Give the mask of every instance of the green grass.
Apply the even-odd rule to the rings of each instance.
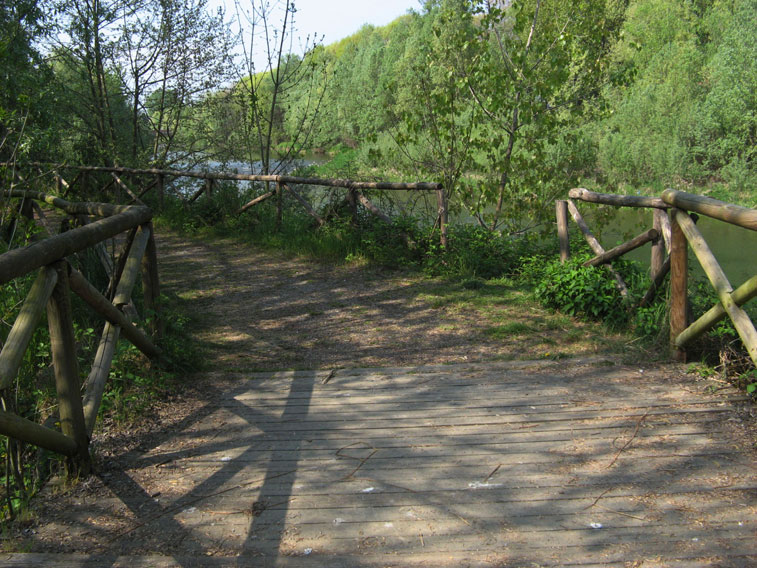
[[[506,324],[485,328],[483,331],[484,334],[497,339],[506,339],[512,336],[524,335],[533,331],[532,327],[521,322],[514,321]]]

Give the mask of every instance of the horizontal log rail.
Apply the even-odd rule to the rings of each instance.
[[[609,205],[619,207],[655,208],[664,209],[669,208],[669,205],[662,199],[654,197],[622,195],[593,192],[584,188],[574,188],[569,191],[570,198],[592,203]]]
[[[284,175],[239,174],[216,172],[207,172],[191,170],[182,170],[149,168],[145,169],[120,167],[63,165],[59,164],[54,166],[60,169],[66,168],[86,172],[96,172],[135,175],[146,175],[170,177],[185,177],[208,180],[251,181],[290,184],[316,185],[318,186],[368,190],[372,189],[381,190],[407,190],[434,191],[442,189],[442,184],[438,183],[418,182],[409,183],[393,182],[369,182],[344,179],[318,178]],[[26,165],[46,167],[53,165],[34,162]],[[6,163],[0,163],[0,167],[11,165]]]
[[[154,313],[158,310],[159,286],[151,210],[143,206],[125,206],[100,203],[74,203],[56,196],[34,191],[10,190],[3,195],[29,203],[42,203],[60,210],[82,226],[38,240],[27,246],[10,250],[0,256],[0,285],[38,270],[38,274],[0,352],[0,394],[11,388],[20,370],[25,352],[46,307],[58,403],[58,421],[61,431],[48,428],[5,410],[0,411],[0,433],[71,458],[69,465],[79,475],[90,468],[89,443],[120,333],[147,356],[155,360],[161,356],[161,349],[125,315],[124,308],[131,304],[131,292],[141,274],[143,285],[144,305]],[[69,264],[67,258],[91,247],[103,247],[103,242],[126,232],[135,235],[125,241],[126,250],[117,266],[111,261],[103,266],[110,266],[114,297],[111,301]],[[72,291],[81,297],[104,321],[103,336],[82,396],[70,296]],[[161,327],[153,321],[153,333]],[[45,223],[45,229],[50,232],[49,223]]]
[[[185,199],[188,204],[194,203],[203,195],[211,195],[215,181],[223,180],[232,181],[259,182],[268,185],[275,184],[275,190],[271,191],[266,186],[266,192],[254,198],[240,208],[237,213],[241,214],[271,197],[277,196],[276,212],[277,224],[282,221],[282,193],[285,189],[316,222],[318,226],[323,226],[326,222],[315,210],[305,197],[292,186],[301,185],[348,189],[352,197],[355,192],[370,190],[395,191],[433,191],[437,192],[438,218],[440,229],[440,239],[442,246],[446,246],[448,218],[445,191],[441,183],[415,182],[358,181],[349,179],[317,178],[287,175],[242,174],[223,172],[216,172],[152,168],[140,168],[97,166],[86,166],[33,162],[25,164],[15,164],[21,166],[32,167],[43,173],[41,168],[46,168],[55,175],[56,185],[66,181],[58,173],[65,169],[76,171],[78,176],[89,173],[107,173],[109,180],[108,187],[115,184],[128,194],[132,202],[141,203],[141,198],[152,188],[157,188],[160,203],[163,204],[164,178],[189,178],[205,180],[203,184]],[[136,193],[118,176],[150,176],[154,178],[143,191]],[[353,200],[361,204],[372,214],[388,223],[393,224],[391,218],[363,196]],[[68,210],[74,209],[71,204],[61,202],[60,198],[51,198],[58,207],[68,206]],[[12,165],[5,163],[0,163],[0,167]],[[95,214],[102,215],[107,213],[101,211]]]
[[[729,317],[753,363],[757,366],[757,329],[742,306],[757,295],[757,274],[734,290],[731,284],[695,223],[697,215],[702,215],[747,229],[757,231],[757,210],[731,204],[714,199],[671,189],[665,190],[660,198],[599,193],[580,188],[569,190],[569,198],[591,203],[622,207],[642,207],[655,209],[654,228],[615,249],[605,252],[588,229],[572,200],[556,201],[557,223],[561,260],[569,257],[569,243],[566,214],[571,214],[597,256],[584,265],[598,265],[612,260],[646,242],[653,242],[651,278],[652,284],[638,306],[649,306],[668,273],[671,279],[671,293],[669,311],[671,353],[679,360],[686,360],[686,347],[725,318]],[[690,325],[688,321],[688,250],[690,246],[720,301]]]
[[[4,284],[16,278],[55,261],[104,241],[134,227],[147,222],[153,217],[150,209],[143,207],[132,207],[131,209],[99,220],[85,226],[62,233],[41,241],[36,242],[23,248],[15,249],[0,255],[0,284]]]
[[[690,211],[745,228],[757,231],[757,210],[720,201],[715,199],[669,189],[662,193],[662,199],[671,206],[684,210]]]

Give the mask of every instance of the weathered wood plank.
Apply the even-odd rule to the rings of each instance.
[[[0,255],[0,284],[6,283],[17,277],[54,262],[65,257],[150,220],[153,214],[149,209],[135,206],[122,213],[118,213],[110,217],[96,221],[88,225],[62,233],[22,248],[14,249]]]
[[[482,416],[459,416],[424,418],[412,417],[398,418],[380,417],[369,420],[361,419],[359,415],[345,414],[339,419],[331,420],[313,418],[303,419],[305,415],[293,416],[287,413],[287,420],[271,421],[258,421],[260,414],[256,408],[246,416],[240,412],[235,412],[240,424],[253,420],[258,424],[266,424],[265,429],[266,433],[307,431],[314,435],[319,432],[342,433],[357,430],[370,434],[382,435],[386,433],[373,431],[400,431],[407,435],[412,431],[430,428],[436,431],[451,429],[461,433],[473,429],[496,429],[529,428],[541,426],[589,425],[601,424],[607,428],[619,426],[643,417],[646,424],[654,423],[655,417],[668,421],[678,418],[682,420],[702,414],[720,414],[731,410],[722,406],[712,407],[704,406],[685,409],[662,408],[645,410],[641,409],[626,411],[618,410],[605,412],[530,414],[521,413],[493,414]],[[396,424],[400,418],[402,423]]]
[[[597,266],[608,263],[615,259],[652,241],[658,238],[659,234],[657,230],[653,228],[624,243],[597,256],[584,263],[584,266]]]
[[[281,556],[270,565],[278,568],[355,568],[356,564],[363,568],[451,566],[465,566],[469,568],[491,568],[496,559],[483,549],[476,551],[433,551],[424,549],[420,551],[396,551],[389,553],[373,552],[363,549],[359,553],[324,557],[318,553]],[[64,556],[51,553],[5,553],[0,556],[0,561],[10,568],[36,568],[40,566],[51,568],[89,568],[106,566],[120,568],[238,568],[240,564],[239,556],[210,556],[200,557],[184,555],[119,555],[73,554]],[[705,552],[695,552],[673,558],[668,554],[664,565],[668,568],[711,568],[719,557]],[[584,561],[577,559],[571,560],[571,566],[580,566],[584,568],[627,568],[629,560],[596,562],[596,556],[592,557],[594,547],[587,547]],[[755,556],[748,554],[748,547],[745,543],[738,549],[732,549],[727,556],[734,561],[730,565],[748,567]],[[501,565],[534,565],[527,557],[509,555],[501,558]],[[652,550],[649,556],[637,554],[634,559],[635,563],[647,561],[652,565],[659,565],[659,555],[655,556]],[[546,558],[539,566],[559,566],[564,565],[554,559]],[[503,549],[495,551],[504,556]]]
[[[685,210],[691,211],[751,230],[757,230],[757,210],[727,203],[711,198],[670,189],[666,189],[662,195],[662,200],[669,205]]]
[[[124,531],[112,539],[114,550],[129,550],[133,541],[152,553],[164,526],[170,528],[172,538],[202,554],[221,553],[237,562],[276,566],[348,566],[605,565],[646,560],[673,566],[676,559],[721,558],[733,564],[753,550],[753,534],[757,526],[753,456],[735,449],[729,418],[736,416],[738,400],[730,403],[700,385],[664,380],[632,368],[576,368],[558,375],[554,367],[501,368],[470,367],[337,371],[326,385],[321,382],[328,372],[268,373],[238,384],[183,423],[185,429],[131,459],[128,474],[106,487],[114,493],[106,503],[99,495],[77,516],[81,525],[109,510],[118,509]],[[191,554],[181,565],[192,566]]]
[[[10,387],[17,374],[30,341],[43,313],[57,281],[57,272],[49,267],[43,267],[31,288],[19,313],[16,318],[0,353],[0,391]]]
[[[666,209],[670,206],[662,199],[654,197],[639,196],[610,194],[594,192],[583,188],[574,188],[569,191],[569,197],[587,202],[616,206],[617,207],[646,207],[662,209]]]

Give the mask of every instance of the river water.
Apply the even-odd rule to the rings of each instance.
[[[733,287],[737,287],[757,272],[757,232],[746,229],[707,217],[700,216],[697,226],[729,279]],[[605,249],[611,248],[652,227],[652,211],[647,209],[625,208],[618,208],[616,216],[601,228],[596,215],[592,215],[592,209],[597,210],[596,206],[578,203],[578,207],[587,220],[590,228],[598,238]],[[629,259],[640,261],[648,268],[650,260],[650,245],[646,245],[626,255]],[[696,257],[689,249],[689,261],[694,277],[705,277]],[[568,230],[578,232],[576,225],[571,222]]]

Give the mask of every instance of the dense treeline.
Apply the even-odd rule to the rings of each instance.
[[[528,1],[507,3],[436,0],[380,29],[368,26],[338,43],[313,50],[305,62],[321,69],[317,83],[303,80],[282,97],[274,128],[274,144],[284,149],[300,130],[300,118],[312,104],[314,88],[323,90],[318,116],[306,148],[335,151],[352,147],[350,170],[440,179],[450,189],[454,207],[465,208],[483,223],[519,228],[512,213],[546,211],[548,203],[567,186],[582,183],[637,187],[698,186],[747,203],[755,187],[754,162],[757,71],[757,4],[752,0],[711,1],[701,0],[608,0],[561,3]],[[213,96],[214,105],[228,113],[233,90]],[[215,132],[215,140],[231,140],[228,131]],[[228,155],[243,158],[230,147]]]
[[[1,157],[122,165],[189,165],[209,159],[246,161],[265,173],[278,171],[303,152],[339,153],[346,175],[439,180],[448,188],[451,208],[465,211],[482,225],[515,232],[548,215],[549,203],[568,186],[594,183],[632,191],[647,186],[696,186],[748,203],[755,186],[757,51],[757,2],[753,0],[631,0],[519,1],[430,0],[382,29],[366,26],[352,36],[327,46],[307,40],[304,58],[289,49],[296,12],[293,1],[253,4],[250,10],[234,14],[208,13],[206,0],[0,0]],[[245,21],[249,33],[233,34],[229,21]],[[254,55],[264,53],[264,65]]]

